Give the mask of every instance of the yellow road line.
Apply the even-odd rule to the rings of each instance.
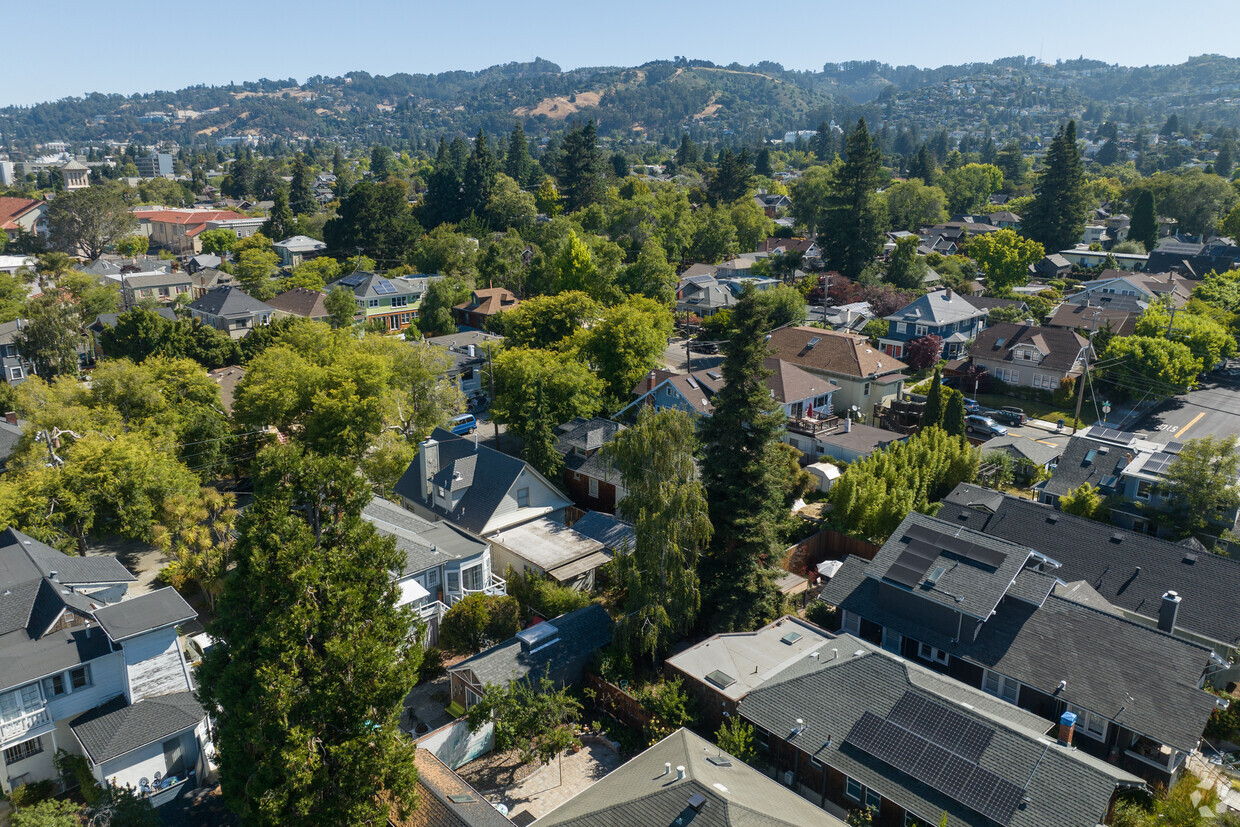
[[[1182,437],[1185,431],[1186,431],[1194,425],[1205,416],[1205,411],[1198,413],[1191,421],[1173,435],[1177,440]]]
[[[1055,443],[1043,440],[1033,440],[1040,443],[1046,445],[1053,447],[1062,447]]]

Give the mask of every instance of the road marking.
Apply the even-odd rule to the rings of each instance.
[[[1044,440],[1033,440],[1045,445],[1058,448],[1061,447],[1055,443]]]
[[[1192,420],[1184,426],[1175,434],[1177,438],[1182,438],[1184,433],[1201,419],[1205,416],[1205,412],[1203,411],[1197,414]]]

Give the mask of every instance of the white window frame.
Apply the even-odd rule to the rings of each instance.
[[[905,333],[905,323],[901,322],[895,322],[895,333],[900,334]]]
[[[872,809],[877,813],[881,812],[882,795],[871,789],[866,787],[864,797],[864,806],[868,809]],[[872,798],[878,800],[872,803]]]
[[[380,306],[380,300],[376,298],[370,298],[367,305],[370,308],[376,308]]]
[[[44,749],[40,735],[5,748],[3,755],[6,765],[11,766],[21,761],[42,753]],[[27,749],[27,745],[34,745]]]
[[[1101,716],[1070,704],[1066,704],[1066,709],[1077,715],[1077,720],[1075,728],[1075,732],[1095,740],[1105,742],[1110,722]]]
[[[596,498],[599,496],[599,481],[591,476],[588,480],[588,485],[589,497]]]
[[[462,592],[469,591],[475,592],[482,591],[486,586],[486,580],[484,566],[480,562],[474,565],[460,567],[460,580]],[[478,584],[477,588],[473,588],[466,585],[467,576],[472,576],[474,571],[477,571]]]
[[[917,324],[915,327],[915,331],[914,335],[918,337],[922,337],[926,335],[928,330],[927,326],[922,324]]]
[[[942,665],[948,665],[950,660],[950,654],[920,641],[918,643],[918,656],[923,659]]]
[[[865,790],[864,786],[857,780],[850,777],[846,776],[846,782],[844,790],[844,796],[855,802],[860,803],[864,794]],[[856,793],[852,792],[855,787]]]
[[[7,717],[0,706],[0,721],[9,721],[16,720],[39,711],[45,706],[45,700],[39,682],[35,682],[0,694],[0,698],[12,696],[16,699],[10,702],[14,705],[15,712]]]
[[[863,389],[863,396],[867,398],[870,394],[871,388],[871,382],[865,382]]]
[[[1013,704],[1017,704],[1021,683],[991,670],[984,670],[983,689],[987,693]]]
[[[903,639],[903,635],[887,627],[883,627],[882,636],[882,648],[897,655],[901,654]]]
[[[530,492],[528,487],[518,488],[516,492],[516,500],[518,507],[522,508],[529,507],[530,498],[529,496]]]

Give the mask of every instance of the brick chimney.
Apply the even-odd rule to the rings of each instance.
[[[1060,744],[1064,746],[1072,746],[1074,733],[1074,729],[1077,718],[1076,714],[1069,711],[1064,711],[1060,717],[1057,737]]]
[[[4,418],[7,423],[13,425],[18,425],[18,415],[16,411],[8,411],[4,413]]]
[[[1173,635],[1178,614],[1181,598],[1176,591],[1171,590],[1164,593],[1159,607],[1158,624],[1159,630]]]

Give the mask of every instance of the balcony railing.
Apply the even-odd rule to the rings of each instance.
[[[459,593],[451,592],[448,593],[449,605],[453,605],[460,600],[469,595],[474,594],[484,594],[489,596],[496,595],[506,595],[506,581],[492,573],[489,578],[489,582],[479,589],[471,589],[462,587]]]
[[[433,620],[440,620],[447,611],[449,606],[440,601],[435,601],[426,603],[418,607],[417,611],[421,619],[429,623]]]
[[[841,421],[839,417],[832,415],[821,417],[795,417],[787,419],[787,429],[790,431],[815,437],[831,433],[838,429]]]
[[[0,723],[0,742],[5,742],[23,735],[32,729],[50,723],[50,717],[46,709],[41,709],[18,718]]]

